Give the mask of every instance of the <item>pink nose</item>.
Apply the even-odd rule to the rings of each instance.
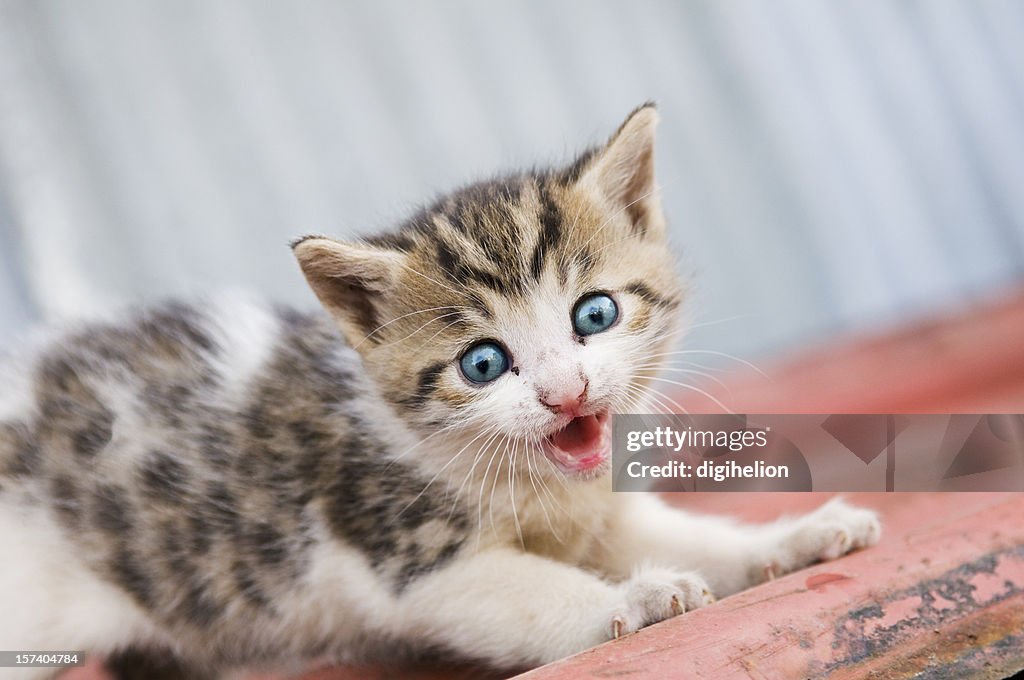
[[[578,383],[566,389],[554,390],[541,396],[540,402],[556,413],[565,413],[573,415],[577,415],[586,400],[589,381],[583,381],[582,386]]]

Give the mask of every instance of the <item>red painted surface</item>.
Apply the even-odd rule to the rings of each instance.
[[[523,675],[524,680],[624,677],[639,680],[662,678],[717,678],[910,677],[926,668],[946,667],[963,673],[944,677],[971,677],[972,670],[987,669],[991,677],[1004,677],[1024,665],[1024,494],[853,494],[850,500],[877,508],[883,513],[886,535],[878,546],[776,580],[566,660]],[[767,506],[792,507],[794,498],[775,495],[743,514],[764,518]],[[799,506],[821,502],[821,496],[808,494],[796,501]],[[715,506],[706,495],[695,498],[697,506]],[[987,647],[1006,648],[1005,652],[982,654]]]
[[[886,333],[840,341],[761,367],[766,376],[745,368],[723,379],[724,386],[712,382],[700,385],[713,399],[688,391],[676,396],[689,412],[720,413],[719,402],[739,413],[1024,413],[1024,290],[1015,291],[1004,297],[951,316],[930,319]]]

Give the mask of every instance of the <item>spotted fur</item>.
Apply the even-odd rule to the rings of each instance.
[[[77,648],[116,655],[122,672],[198,675],[241,666],[297,668],[310,660],[365,658],[383,650],[444,651],[495,665],[519,666],[549,661],[668,615],[654,593],[666,593],[687,609],[705,604],[707,586],[698,575],[664,570],[631,574],[639,562],[659,558],[673,568],[705,567],[723,593],[747,585],[764,559],[790,569],[818,556],[822,538],[814,535],[798,558],[777,551],[797,530],[786,525],[771,544],[718,565],[694,540],[659,537],[642,546],[620,521],[634,506],[608,493],[606,466],[570,479],[540,451],[545,437],[562,425],[547,401],[568,384],[603,411],[638,409],[652,360],[673,340],[684,295],[666,239],[653,163],[654,107],[635,110],[606,145],[587,152],[565,168],[508,175],[451,192],[387,233],[352,244],[311,236],[294,243],[294,255],[327,313],[299,311],[236,298],[169,303],[56,336],[6,364],[8,396],[0,397],[0,532],[11,547],[0,560],[1,649]],[[511,355],[511,370],[488,386],[473,384],[460,374],[459,357],[482,339],[499,343]],[[570,319],[577,300],[596,291],[614,297],[622,318],[604,334],[577,335]],[[695,521],[652,504],[643,521]],[[714,532],[753,546],[745,529],[723,524]],[[138,654],[155,648],[177,660],[154,664]]]

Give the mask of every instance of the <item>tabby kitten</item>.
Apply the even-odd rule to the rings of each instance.
[[[669,248],[654,171],[655,108],[647,104],[633,112],[607,144],[584,154],[566,168],[507,176],[452,192],[387,235],[349,243],[309,236],[293,244],[298,263],[327,313],[298,311],[229,297],[198,304],[168,303],[112,323],[96,323],[54,338],[7,362],[0,402],[0,649],[81,649],[104,655],[131,649],[163,649],[193,665],[188,675],[246,667],[296,669],[311,659],[362,660],[389,649],[434,650],[503,668],[546,663],[708,603],[780,573],[875,543],[880,533],[875,513],[834,501],[803,517],[758,527],[684,513],[644,494],[610,493],[610,414],[642,410],[649,365],[671,345],[684,296]],[[51,670],[0,669],[0,678],[45,677]]]

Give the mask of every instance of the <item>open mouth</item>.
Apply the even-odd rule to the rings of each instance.
[[[608,459],[610,452],[610,417],[607,411],[599,413],[575,417],[565,426],[548,436],[545,448],[545,452],[558,468],[567,473],[586,473],[594,471]]]

